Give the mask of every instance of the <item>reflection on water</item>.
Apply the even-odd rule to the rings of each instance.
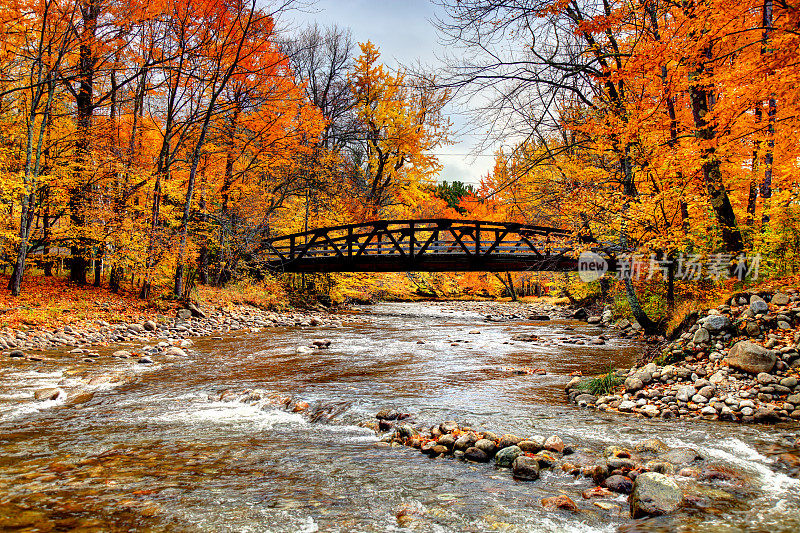
[[[7,528],[169,531],[615,531],[621,526],[630,531],[719,531],[723,523],[728,531],[797,531],[800,527],[796,481],[772,469],[771,460],[759,453],[779,432],[767,428],[641,420],[572,409],[564,403],[563,386],[572,371],[601,372],[610,365],[630,366],[637,348],[628,342],[615,340],[604,346],[566,344],[567,340],[599,335],[599,328],[564,321],[491,323],[455,304],[383,304],[363,310],[358,321],[336,329],[280,329],[197,342],[191,360],[154,369],[93,367],[92,373],[115,371],[127,377],[125,385],[96,387],[94,396],[80,404],[58,399],[47,405],[21,401],[38,389],[68,379],[86,379],[86,369],[61,370],[51,363],[16,363],[0,375],[0,522]],[[514,482],[507,471],[445,459],[431,460],[412,449],[375,447],[375,435],[355,425],[387,406],[411,413],[421,425],[452,419],[500,433],[559,435],[579,448],[632,443],[654,435],[671,445],[695,446],[711,458],[743,470],[749,476],[748,486],[730,490],[735,501],[680,516],[631,524],[623,515],[628,506],[623,496],[609,502],[619,508],[605,511],[573,495],[592,486],[591,481],[549,471],[533,483]],[[573,496],[583,511],[576,514],[542,511],[539,500],[564,492]],[[318,423],[275,406],[283,395],[305,400],[313,413],[326,408]],[[297,354],[296,347],[321,337],[333,340],[329,349]],[[512,374],[508,367],[543,368],[547,375]],[[510,341],[518,332],[538,335],[537,343]]]

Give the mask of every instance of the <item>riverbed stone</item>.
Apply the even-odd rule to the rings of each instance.
[[[483,463],[488,462],[490,458],[484,451],[476,447],[472,446],[464,450],[464,459],[474,462],[478,462]]]
[[[715,333],[727,329],[731,327],[731,322],[728,316],[724,315],[708,315],[703,321],[703,327],[710,332]]]
[[[777,358],[774,352],[750,341],[740,341],[733,346],[724,360],[732,368],[753,374],[757,374],[763,372],[769,372],[774,368]]]
[[[517,445],[521,450],[526,453],[536,453],[542,449],[542,446],[540,446],[535,442],[531,440],[523,440]]]
[[[769,309],[768,304],[764,300],[764,299],[757,295],[752,295],[750,299],[750,311],[755,315],[762,314],[766,314]]]
[[[59,388],[45,388],[34,391],[34,398],[39,401],[56,400],[64,392]]]
[[[523,440],[522,438],[512,434],[504,434],[500,439],[498,443],[498,448],[503,448],[511,446],[515,446],[519,444]]]
[[[565,495],[556,496],[545,498],[541,500],[541,505],[548,510],[564,510],[572,512],[577,512],[579,509],[576,503],[571,499]]]
[[[650,438],[645,440],[644,440],[637,443],[634,448],[636,452],[643,453],[651,453],[655,454],[664,453],[668,451],[669,447],[662,441],[656,438]]]
[[[479,449],[486,453],[489,458],[493,457],[497,450],[497,447],[493,441],[484,438],[477,441],[474,446]]]
[[[625,494],[630,494],[633,490],[634,483],[632,479],[626,476],[621,475],[613,475],[604,480],[602,486],[614,492]]]
[[[679,509],[683,503],[683,494],[677,483],[672,479],[662,474],[649,472],[637,475],[630,499],[630,516],[634,519],[650,516],[656,516],[671,513]]]
[[[700,327],[695,333],[692,339],[692,342],[697,345],[702,344],[708,343],[710,340],[710,334],[707,329]]]
[[[691,463],[697,460],[701,460],[703,459],[702,455],[693,448],[685,447],[678,447],[661,454],[657,457],[661,460],[669,462],[676,465],[681,465]]]
[[[545,441],[544,446],[546,450],[558,453],[562,453],[565,445],[563,441],[560,437],[556,435],[552,435]]]
[[[495,464],[499,467],[511,467],[517,457],[524,455],[525,452],[518,446],[510,446],[500,449],[495,456]]]
[[[461,435],[454,443],[454,448],[458,450],[465,450],[470,447],[471,447],[479,440],[477,435],[470,433]]]
[[[785,293],[777,292],[779,293],[775,293],[770,302],[777,306],[784,306],[788,304],[791,298]]]
[[[523,455],[516,457],[512,465],[513,478],[526,481],[532,481],[538,479],[540,469],[538,461],[534,458]]]

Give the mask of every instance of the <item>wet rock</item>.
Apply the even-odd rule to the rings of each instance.
[[[675,467],[672,463],[662,460],[655,460],[649,461],[645,464],[645,469],[648,471],[660,473],[666,475],[673,475],[675,472]]]
[[[750,341],[740,341],[733,346],[724,360],[731,367],[748,373],[757,374],[763,372],[769,372],[774,368],[777,358],[774,352]]]
[[[542,450],[544,446],[544,442],[538,442],[531,439],[521,441],[517,446],[524,452],[527,453],[536,453]]]
[[[633,491],[634,483],[632,479],[626,476],[618,475],[612,475],[603,481],[602,486],[614,492],[622,494],[629,494]]]
[[[447,447],[442,445],[437,444],[431,448],[431,454],[430,452],[431,457],[437,457],[441,455],[448,454],[449,450]]]
[[[458,450],[465,450],[470,447],[471,447],[479,440],[477,435],[470,433],[462,435],[456,440],[454,444],[454,448]]]
[[[702,460],[704,458],[696,450],[686,447],[681,447],[677,448],[674,448],[658,456],[660,460],[669,462],[675,465],[684,465],[698,460]]]
[[[511,446],[515,446],[519,444],[523,439],[515,435],[509,434],[504,434],[500,439],[498,443],[498,448],[503,448]]]
[[[556,435],[553,435],[546,440],[543,447],[547,450],[558,453],[562,453],[564,449],[564,443],[562,439]]]
[[[390,409],[386,408],[388,409],[383,409],[377,413],[376,412],[375,418],[382,420],[396,420],[399,416],[399,412],[394,409]]]
[[[573,512],[577,512],[579,509],[576,503],[568,497],[564,495],[561,495],[542,499],[541,503],[544,508],[548,510],[564,510]]]
[[[603,498],[609,498],[616,497],[616,494],[607,488],[603,487],[594,487],[596,488],[589,489],[582,492],[582,496],[584,499]]]
[[[140,358],[137,361],[138,364],[153,364],[154,361],[149,357],[148,356],[144,356]]]
[[[524,455],[524,451],[518,446],[510,446],[500,449],[495,456],[495,464],[499,467],[511,467],[517,457]]]
[[[58,388],[43,388],[45,389],[40,389],[34,392],[34,398],[39,401],[56,400],[64,392]]]
[[[470,461],[484,463],[489,461],[489,456],[482,450],[474,446],[467,448],[464,452],[463,458]]]
[[[760,423],[769,423],[777,421],[780,417],[773,409],[769,408],[758,408],[755,412],[753,416],[755,422]]]
[[[21,358],[25,357],[25,353],[20,350],[11,350],[9,354],[9,357],[14,358]]]
[[[458,424],[454,421],[447,421],[440,424],[439,429],[443,434],[447,433],[451,433],[459,429]]]
[[[133,354],[129,351],[125,350],[117,350],[112,353],[112,357],[121,358],[128,358],[132,357]]]
[[[651,453],[655,454],[664,453],[668,451],[669,447],[662,441],[656,438],[651,438],[640,442],[635,445],[635,451],[641,453]]]
[[[539,478],[539,471],[540,469],[538,461],[534,458],[523,455],[516,458],[512,464],[513,477],[520,480],[527,481],[535,480]]]
[[[494,442],[488,439],[479,439],[474,446],[484,452],[489,458],[493,457],[496,451],[497,451],[497,447]]]
[[[438,444],[448,447],[449,449],[453,449],[455,444],[456,439],[453,435],[449,434],[445,434],[440,437],[437,441]]]
[[[542,451],[532,456],[531,458],[536,460],[540,468],[549,468],[556,464],[557,460],[553,454],[546,451]]]
[[[630,515],[633,519],[649,516],[656,516],[671,513],[679,509],[683,502],[683,493],[674,480],[662,474],[649,472],[637,475],[630,498]]]

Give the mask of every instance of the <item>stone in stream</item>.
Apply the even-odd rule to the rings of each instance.
[[[448,447],[449,449],[453,449],[456,440],[454,436],[450,434],[445,434],[440,437],[437,441],[438,444]]]
[[[489,456],[482,450],[476,447],[472,446],[465,450],[463,455],[464,459],[474,462],[480,462],[484,463],[489,461]]]
[[[546,450],[558,453],[562,453],[564,449],[564,443],[562,439],[556,435],[554,435],[545,440],[544,447]]]
[[[58,388],[46,388],[37,390],[34,394],[34,398],[39,401],[55,400],[62,394],[62,390]]]
[[[673,448],[667,452],[663,453],[658,456],[658,460],[666,461],[675,465],[681,465],[690,463],[698,460],[702,460],[704,457],[692,448],[686,447]]]
[[[488,439],[480,439],[473,445],[477,448],[484,452],[489,458],[493,457],[497,449],[497,448],[494,442]]]
[[[523,455],[516,457],[512,465],[513,478],[525,481],[532,481],[539,478],[539,471],[540,469],[538,461],[534,458]]]
[[[635,519],[648,516],[656,516],[670,513],[679,509],[683,503],[683,493],[675,481],[665,475],[653,472],[648,472],[637,475],[630,498],[630,516]]]
[[[504,434],[500,439],[498,443],[498,448],[503,448],[518,445],[523,439],[515,435],[509,434]]]
[[[132,356],[132,352],[125,350],[117,350],[112,353],[112,357],[121,358],[128,358]]]
[[[544,508],[548,510],[564,510],[573,512],[577,512],[579,509],[576,503],[568,497],[563,495],[562,495],[541,499],[541,503]]]
[[[535,438],[530,438],[522,441],[517,445],[523,452],[528,453],[536,453],[542,450],[544,446],[544,439],[539,440],[535,440]]]
[[[612,475],[604,480],[602,486],[614,492],[624,494],[629,494],[633,491],[634,483],[632,479],[626,476],[620,475]]]
[[[495,464],[499,467],[511,467],[517,457],[524,455],[524,451],[518,446],[510,446],[500,449],[495,456]]]
[[[669,448],[664,442],[658,439],[654,438],[650,438],[640,442],[635,445],[635,451],[642,453],[653,453],[655,454],[668,452]]]
[[[774,368],[777,358],[774,352],[750,341],[740,341],[733,346],[724,360],[730,367],[750,373],[755,374],[763,372],[769,372]]]
[[[20,350],[13,350],[9,353],[9,357],[14,358],[21,358],[25,357],[25,353]]]
[[[465,450],[470,447],[471,447],[479,440],[478,436],[472,433],[469,433],[462,435],[456,440],[454,444],[454,448],[458,450]]]
[[[442,433],[451,433],[459,429],[457,422],[453,421],[447,421],[440,424],[439,428]]]

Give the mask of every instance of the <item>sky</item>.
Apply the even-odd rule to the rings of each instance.
[[[334,25],[349,27],[356,42],[370,41],[380,49],[382,62],[392,68],[402,65],[413,65],[418,62],[435,68],[445,51],[432,21],[438,13],[443,16],[440,9],[427,0],[317,0],[301,10],[286,14],[282,20],[290,32],[314,22],[324,27]],[[493,165],[493,158],[490,152],[474,153],[478,139],[468,131],[473,127],[467,123],[466,115],[450,104],[446,109],[447,114],[454,126],[450,136],[453,144],[438,148],[435,152],[444,168],[439,180],[456,181],[475,184],[490,171]]]

